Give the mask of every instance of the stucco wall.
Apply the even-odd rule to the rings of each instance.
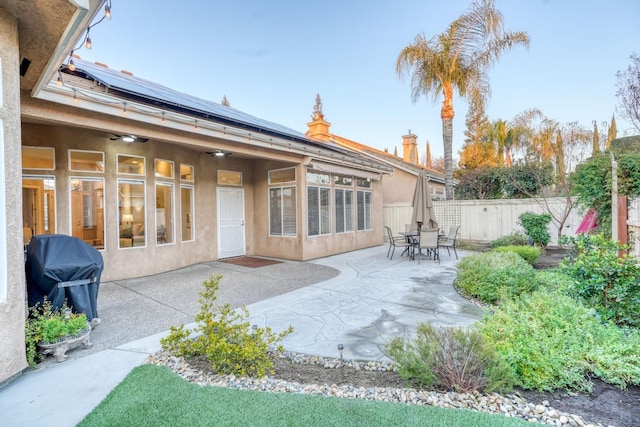
[[[20,131],[20,123],[19,58],[17,20],[0,5],[0,68],[1,72],[0,131],[0,150],[3,150],[4,162],[0,171],[4,175],[5,189],[4,199],[6,224],[0,224],[4,229],[4,236],[6,247],[6,268],[2,267],[0,273],[0,280],[5,281],[0,286],[7,286],[0,293],[0,341],[1,345],[0,358],[0,383],[18,374],[27,366],[26,361],[24,340],[25,294],[24,259],[22,244],[21,195],[19,184],[21,174],[20,167],[21,156]]]
[[[127,277],[138,277],[175,269],[196,263],[218,259],[216,186],[218,169],[242,171],[245,202],[246,253],[253,254],[255,245],[254,220],[255,204],[253,192],[254,160],[212,157],[205,153],[172,144],[157,142],[127,144],[121,141],[111,141],[106,133],[67,127],[25,123],[23,129],[23,144],[27,146],[45,146],[55,148],[56,171],[40,171],[24,170],[25,175],[54,175],[56,180],[56,231],[61,234],[71,234],[69,181],[71,177],[97,177],[105,179],[105,249],[102,253],[105,263],[102,281],[116,280]],[[182,162],[195,168],[195,183],[183,182],[194,185],[195,213],[193,219],[195,226],[195,241],[182,242],[180,233],[176,233],[174,244],[156,245],[154,232],[147,234],[146,247],[118,248],[119,228],[117,217],[117,178],[138,180],[144,178],[146,185],[145,217],[147,230],[155,230],[155,189],[154,162],[155,158],[174,161],[176,170]],[[69,172],[68,149],[100,151],[105,153],[105,173]],[[140,177],[117,174],[117,154],[130,154],[144,157],[146,164],[146,177]],[[179,190],[181,182],[177,172],[174,180],[163,179],[158,181],[174,183],[175,229],[180,230]]]

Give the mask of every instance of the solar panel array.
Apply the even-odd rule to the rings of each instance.
[[[75,63],[77,69],[108,88],[113,89],[136,96],[141,96],[157,104],[163,104],[176,107],[198,113],[252,127],[257,130],[270,131],[288,137],[310,141],[304,134],[282,125],[258,118],[230,107],[182,93],[159,84],[83,60],[77,59]]]

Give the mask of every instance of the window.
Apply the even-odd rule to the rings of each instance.
[[[336,189],[335,194],[336,227],[336,233],[350,232],[354,231],[353,214],[353,190],[341,189]]]
[[[156,222],[156,245],[174,243],[173,221],[174,211],[174,185],[170,183],[156,183],[156,210],[155,214]]]
[[[296,214],[296,187],[278,187],[269,189],[270,235],[277,236],[296,236],[297,231]]]
[[[71,221],[71,232],[72,236],[79,238],[97,249],[104,249],[105,224],[104,219],[104,180],[93,178],[72,178],[70,180],[70,189],[71,195],[70,199]]]
[[[308,235],[313,236],[322,235],[331,233],[330,208],[330,188],[318,187],[307,187],[307,207],[308,229]]]
[[[368,191],[357,191],[357,228],[359,231],[364,230],[368,230],[372,229],[372,193]]]
[[[194,205],[193,186],[181,185],[181,213],[182,235],[182,241],[185,242],[194,240],[194,228],[193,224],[194,220],[193,216],[194,210]]]
[[[329,174],[311,171],[308,171],[306,175],[306,179],[308,183],[315,184],[330,184],[330,176]]]
[[[352,186],[353,182],[353,178],[352,176],[337,174],[333,174],[334,180],[334,184],[339,185]]]
[[[242,186],[242,172],[235,171],[221,170],[217,170],[217,181],[219,185],[227,185]]]
[[[102,152],[79,150],[69,150],[69,168],[71,171],[104,172],[104,153]]]
[[[22,169],[47,170],[55,170],[55,151],[53,148],[45,147],[34,147],[22,146]]]
[[[145,246],[146,244],[146,236],[145,185],[144,181],[126,180],[118,179],[118,214],[119,248]]]
[[[23,204],[22,208],[23,232],[24,244],[28,244],[33,235],[48,234],[52,234],[56,233],[55,201],[55,181],[53,177],[35,176],[25,176],[22,181],[22,194]]]
[[[155,159],[155,177],[174,179],[174,162],[166,160],[159,159]]]
[[[145,158],[140,156],[127,155],[117,154],[118,172],[120,174],[145,175]]]
[[[269,171],[269,184],[277,184],[287,182],[292,182],[296,180],[295,168],[288,168],[286,169],[275,170]]]
[[[368,178],[357,178],[357,187],[367,188],[371,188],[371,180]]]
[[[180,164],[180,179],[183,181],[193,182],[194,180],[194,167],[189,165],[184,164]]]

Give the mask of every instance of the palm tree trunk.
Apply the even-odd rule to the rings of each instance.
[[[454,196],[453,189],[453,171],[452,148],[452,127],[453,117],[444,117],[443,114],[442,121],[443,142],[444,148],[445,183],[445,188],[446,200],[453,200]]]

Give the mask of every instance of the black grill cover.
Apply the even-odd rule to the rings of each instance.
[[[97,299],[101,273],[104,265],[102,255],[94,248],[78,238],[66,235],[58,234],[54,235],[38,235],[33,237],[27,248],[27,254],[25,267],[26,271],[28,302],[29,307],[42,303],[45,298],[50,301],[55,309],[63,306],[65,300],[75,313],[85,313],[89,321],[98,317],[97,308]]]

